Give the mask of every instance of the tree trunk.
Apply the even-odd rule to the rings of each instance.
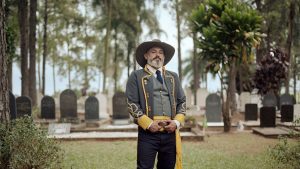
[[[237,67],[237,62],[236,58],[233,58],[233,61],[230,69],[229,80],[229,85],[228,87],[230,99],[230,107],[231,113],[232,115],[237,113],[237,109],[236,92],[236,83]]]
[[[221,90],[220,95],[222,103],[222,111],[224,127],[224,132],[229,132],[231,128],[231,119],[229,113],[229,106],[228,102],[229,104],[228,97],[228,90],[226,90],[226,96],[227,94],[226,101],[225,103],[224,93],[223,95],[224,87],[224,80],[222,72],[220,75]]]
[[[87,36],[88,38],[87,27],[87,21],[84,22],[85,26],[84,28],[85,34],[85,39],[86,37],[85,42],[85,62],[84,67],[85,65],[84,70],[84,87],[82,88],[87,89],[89,88],[88,73],[88,58],[87,53],[88,47]],[[86,1],[85,4],[85,17],[87,17],[87,2],[89,1]]]
[[[52,71],[53,75],[53,89],[55,95],[56,92],[56,82],[55,77],[56,79],[55,72],[55,64],[53,63],[52,67],[53,73]]]
[[[291,55],[291,51],[293,39],[294,20],[295,16],[295,1],[293,0],[290,3],[289,19],[288,26],[288,34],[286,48],[287,51],[286,51],[288,59],[289,59],[289,63],[291,63],[291,59],[292,59]],[[285,92],[288,93],[289,93],[289,89],[290,73],[290,69],[287,69],[286,77],[285,82]]]
[[[43,68],[42,73],[43,71],[42,76],[42,94],[45,95],[45,74],[46,74],[45,70],[47,54],[48,53],[47,48],[47,31],[48,15],[48,0],[45,0],[44,15],[44,23],[43,27],[44,31],[43,36],[43,61],[42,70]]]
[[[227,92],[226,105],[225,110],[223,114],[224,128],[224,132],[229,132],[231,129],[231,114],[232,114],[236,113],[237,109],[235,93],[236,89],[236,71],[237,73],[236,66],[236,62],[237,62],[236,58],[233,58],[232,63],[229,70],[229,79]]]
[[[130,75],[130,56],[132,48],[131,42],[129,42],[127,46],[127,72],[128,78]]]
[[[1,85],[0,92],[0,123],[4,123],[6,124],[8,123],[10,118],[9,115],[9,91],[8,86],[7,67],[7,61],[8,59],[6,53],[6,44],[5,25],[4,19],[5,15],[4,7],[5,5],[5,1],[1,1],[0,6],[0,78],[0,87]]]
[[[36,41],[36,29],[37,19],[36,15],[37,7],[37,0],[30,0],[30,21],[29,19],[30,25],[29,44],[30,61],[29,74],[30,81],[29,82],[29,95],[31,99],[33,107],[34,106],[38,105],[37,104],[36,81],[36,47],[35,49]]]
[[[194,44],[193,49],[193,71],[194,81],[193,85],[194,99],[194,105],[197,105],[197,91],[199,87],[199,78],[198,61],[197,54],[196,49],[197,51],[196,42],[196,33],[193,33],[193,46]]]
[[[8,72],[8,76],[7,74],[8,78],[8,86],[10,91],[14,90],[13,89],[12,83],[12,79],[13,65],[13,61],[12,60],[8,60],[7,66]]]
[[[18,3],[19,24],[20,32],[20,43],[21,63],[21,81],[22,89],[21,94],[24,96],[29,96],[29,88],[28,65],[28,1],[26,0],[20,0]]]
[[[118,63],[117,59],[118,57],[118,50],[117,35],[117,28],[115,28],[115,33],[114,37],[115,43],[114,47],[115,45],[114,60],[114,76],[113,74],[114,78],[114,93],[118,92],[117,91],[117,79]]]
[[[105,42],[104,57],[103,74],[103,87],[102,91],[105,92],[106,90],[106,84],[107,72],[106,68],[107,70],[107,63],[109,51],[110,34],[111,30],[111,20],[112,6],[113,0],[106,0],[105,3],[106,3],[107,11],[107,15],[108,19],[106,27],[106,33]]]
[[[181,55],[181,32],[180,27],[181,23],[179,11],[179,4],[178,0],[176,0],[176,5],[175,3],[176,9],[176,18],[177,34],[178,52],[177,50],[178,54],[178,73],[180,81],[182,81],[182,70]]]

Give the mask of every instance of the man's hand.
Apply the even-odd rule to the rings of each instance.
[[[154,121],[149,128],[149,129],[152,133],[157,132],[162,128],[162,127],[158,125],[158,121]],[[175,125],[176,125],[176,124],[175,123]]]
[[[171,133],[175,131],[177,127],[176,123],[172,120],[166,120],[166,122],[170,125],[165,126],[164,129],[169,133]]]

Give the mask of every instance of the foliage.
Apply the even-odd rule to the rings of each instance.
[[[282,83],[286,77],[286,73],[289,65],[288,62],[289,60],[284,52],[279,49],[275,49],[263,57],[261,61],[258,64],[254,79],[255,85],[258,90],[258,93],[263,94],[265,94],[270,91],[273,91],[275,94],[279,92]]]
[[[31,117],[24,117],[11,122],[8,129],[1,122],[0,127],[1,135],[0,146],[1,150],[0,159],[0,168],[24,169],[39,168],[51,168],[55,169],[60,168],[62,157],[62,151],[58,144],[55,140],[47,138],[47,136],[45,132],[36,127]]]
[[[272,158],[273,158],[281,164],[285,166],[287,167],[285,168],[298,169],[300,165],[300,141],[300,137],[299,132],[295,133],[296,132],[292,132],[289,136],[297,139],[299,140],[295,143],[288,142],[287,138],[285,137],[280,137],[280,142],[271,149],[270,150],[270,154]],[[300,124],[300,118],[298,118],[294,123],[295,126]]]
[[[232,58],[238,58],[240,62],[248,62],[253,60],[252,47],[256,47],[261,40],[262,35],[260,32],[260,24],[262,20],[261,16],[249,6],[240,1],[226,0],[206,0],[205,3],[201,4],[198,9],[193,11],[192,16],[192,20],[194,23],[194,30],[199,33],[198,37],[199,47],[202,51],[203,56],[207,58],[209,63],[208,68],[211,72],[216,73],[222,68],[226,71],[232,63]]]

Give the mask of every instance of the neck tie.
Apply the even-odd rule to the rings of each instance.
[[[162,82],[160,83],[163,84],[163,79],[161,75],[161,73],[158,69],[156,72],[157,77],[156,77],[158,81]]]

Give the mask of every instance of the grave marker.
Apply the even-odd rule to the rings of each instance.
[[[207,122],[220,122],[222,121],[221,106],[221,101],[220,96],[219,96],[216,94],[210,94],[206,99],[206,114]]]
[[[264,107],[260,108],[260,127],[276,127],[276,108],[274,107]]]
[[[53,98],[49,96],[44,96],[41,101],[41,118],[46,119],[55,119],[55,102]]]
[[[60,96],[60,106],[61,118],[77,118],[77,97],[75,93],[71,90],[69,89],[67,89],[63,91]]]
[[[246,104],[245,107],[245,121],[257,121],[258,115],[258,108],[257,104]]]
[[[113,119],[129,119],[129,116],[127,102],[126,100],[127,98],[124,92],[117,92],[113,97]]]
[[[24,117],[26,115],[31,116],[32,110],[31,101],[29,97],[25,96],[21,96],[17,98],[16,99],[17,115],[18,119],[20,117]]]
[[[99,103],[97,98],[93,96],[90,96],[86,99],[85,104],[85,120],[99,120]]]

